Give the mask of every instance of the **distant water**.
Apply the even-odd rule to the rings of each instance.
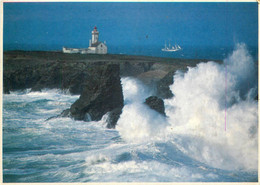
[[[258,144],[258,102],[254,100],[257,90],[256,71],[253,60],[246,49],[245,45],[240,44],[222,65],[211,62],[199,64],[196,68],[190,68],[186,74],[179,72],[174,75],[174,83],[170,88],[176,97],[165,100],[167,119],[142,104],[145,98],[154,93],[135,78],[122,78],[125,105],[116,129],[106,129],[105,115],[101,121],[95,122],[76,121],[69,118],[57,118],[46,121],[49,117],[57,115],[69,107],[79,97],[59,90],[43,90],[42,92],[18,91],[3,96],[3,176],[4,182],[139,182],[194,182],[198,181],[209,182],[258,181],[258,154],[257,150]]]
[[[151,56],[158,57],[174,58],[195,59],[201,59],[218,60],[222,60],[226,58],[231,53],[234,48],[235,47],[227,47],[221,46],[217,47],[213,46],[199,46],[201,47],[195,46],[181,46],[182,48],[181,50],[174,52],[166,52],[162,51],[162,48],[164,48],[164,44],[160,46],[114,46],[116,47],[111,46],[109,52],[114,53],[126,54],[135,55]],[[254,47],[247,46],[248,51],[252,56],[254,60],[258,60],[258,48]]]
[[[198,59],[221,60],[226,58],[231,51],[232,53],[233,47],[215,46],[189,46],[181,45],[182,49],[176,52],[164,52],[160,49],[164,48],[164,44],[160,45],[155,45],[133,46],[129,45],[117,46],[111,45],[110,46],[108,42],[108,53],[113,54],[139,55],[146,56],[162,57],[171,58],[175,58]],[[4,50],[14,50],[39,51],[37,50],[44,51],[62,51],[63,45],[54,45],[50,46],[46,45],[4,45]],[[254,60],[258,60],[258,48],[251,46],[247,46],[249,52],[252,56]],[[83,45],[70,45],[66,47],[85,48],[89,46]]]

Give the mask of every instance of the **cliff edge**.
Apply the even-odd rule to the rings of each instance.
[[[69,116],[77,120],[92,121],[96,121],[101,119],[103,115],[108,114],[108,128],[114,128],[124,106],[122,88],[120,77],[132,76],[139,79],[145,84],[154,88],[155,95],[162,99],[172,97],[169,87],[173,82],[173,74],[178,70],[187,70],[187,66],[194,66],[200,62],[205,62],[208,60],[194,60],[166,58],[122,55],[95,55],[67,54],[59,52],[31,51],[9,51],[4,53],[3,72],[3,89],[5,94],[11,91],[20,90],[29,88],[33,91],[40,91],[45,88],[58,88],[64,90],[68,90],[72,94],[80,94],[80,98],[76,102],[72,104],[70,108],[62,113],[61,116]]]

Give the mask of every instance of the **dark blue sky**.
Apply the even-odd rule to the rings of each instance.
[[[171,40],[172,43],[177,43],[183,46],[195,47],[204,46],[221,47],[232,46],[237,42],[243,42],[250,46],[257,47],[258,41],[258,16],[257,3],[158,3],[107,3],[88,2],[84,3],[4,3],[4,49],[26,49],[37,50],[45,49],[47,50],[58,49],[62,46],[73,47],[88,47],[88,42],[91,37],[91,31],[96,24],[100,33],[100,40],[106,40],[108,45],[112,48],[129,45],[131,46],[154,47],[163,47],[165,42]]]

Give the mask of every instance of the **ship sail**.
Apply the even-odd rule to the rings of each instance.
[[[162,48],[162,51],[170,52],[174,52],[183,49],[177,44],[176,44],[173,46],[172,47],[170,41],[168,45],[169,46],[168,48],[166,43],[165,41],[165,46],[166,47]]]

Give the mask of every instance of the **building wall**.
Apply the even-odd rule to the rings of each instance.
[[[87,54],[89,50],[90,49],[82,48],[67,48],[63,47],[62,51],[64,52],[62,53],[76,53]]]
[[[104,43],[100,43],[97,47],[88,47],[87,49],[83,48],[67,48],[63,47],[63,50],[62,48],[63,53],[74,53],[89,54],[107,54],[107,47]]]
[[[98,45],[96,49],[96,53],[99,54],[107,54],[107,46],[103,43],[102,43]]]
[[[63,53],[79,53],[80,51],[80,49],[74,48],[67,48],[63,47]]]
[[[96,48],[94,47],[89,47],[87,51],[87,53],[91,54],[95,54],[96,52]]]

